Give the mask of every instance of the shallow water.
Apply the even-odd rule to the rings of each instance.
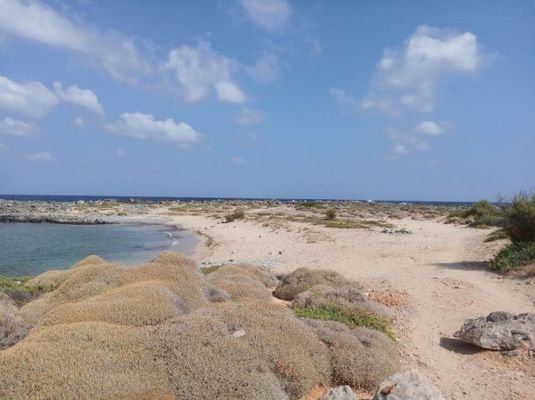
[[[128,264],[134,264],[149,261],[162,251],[171,251],[191,255],[194,251],[198,241],[196,237],[187,231],[164,225],[115,224],[111,225],[78,225],[19,223],[0,223],[0,275],[11,276],[35,275],[50,269],[58,269],[67,268],[84,257],[95,254],[111,261],[118,261]]]

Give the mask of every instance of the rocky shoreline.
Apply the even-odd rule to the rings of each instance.
[[[12,201],[0,200],[0,223],[48,223],[61,224],[84,225],[98,225],[112,223],[99,217],[87,216],[79,216],[73,215],[70,211],[75,203],[69,203],[50,202],[34,201]]]

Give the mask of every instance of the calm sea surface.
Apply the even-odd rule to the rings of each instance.
[[[69,267],[76,262],[89,255],[95,254],[111,261],[118,261],[128,264],[133,264],[148,261],[162,251],[171,251],[191,255],[197,244],[197,238],[189,232],[177,229],[171,226],[157,225],[130,225],[126,224],[108,225],[79,225],[16,223],[0,223],[0,275],[11,276],[35,275],[50,269],[60,269]]]

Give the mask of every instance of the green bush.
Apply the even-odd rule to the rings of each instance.
[[[513,243],[501,250],[490,264],[490,268],[495,271],[503,273],[511,270],[515,268],[533,263],[535,263],[535,242],[516,242],[518,243]]]
[[[387,335],[388,337],[393,338],[393,333],[391,329],[389,319],[367,311],[357,312],[350,312],[342,307],[331,305],[325,305],[323,306],[313,308],[298,306],[293,307],[293,310],[296,316],[304,318],[327,321],[334,321],[342,323],[351,328],[362,327],[373,329],[381,332]]]
[[[19,306],[27,303],[37,298],[43,294],[55,290],[56,287],[52,285],[31,285],[27,283],[32,277],[12,278],[0,276],[0,292],[4,293],[12,299]]]
[[[327,220],[332,220],[336,219],[337,214],[336,209],[332,208],[326,209],[325,216]]]
[[[513,242],[535,242],[535,194],[530,197],[523,195],[518,196],[512,203],[511,207],[507,209],[506,216],[506,230]]]
[[[504,226],[504,214],[503,210],[495,206],[490,202],[486,200],[480,200],[471,207],[467,209],[465,208],[457,208],[450,212],[449,217],[450,222],[453,222],[457,219],[471,219],[470,225],[476,227]]]
[[[231,213],[226,215],[225,216],[225,222],[228,223],[232,222],[235,220],[239,219],[243,219],[245,216],[245,212],[242,210],[236,210]]]

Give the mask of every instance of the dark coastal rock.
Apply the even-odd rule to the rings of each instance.
[[[444,398],[437,388],[415,370],[409,370],[393,375],[382,382],[373,400],[444,400]]]
[[[467,343],[473,344],[482,348],[492,350],[514,350],[525,344],[529,350],[535,350],[535,313],[527,313],[515,315],[507,312],[494,312],[485,317],[466,320],[460,330],[453,335]]]
[[[322,397],[321,400],[357,400],[356,396],[352,390],[347,384],[343,386],[337,386],[339,387],[329,389]]]

